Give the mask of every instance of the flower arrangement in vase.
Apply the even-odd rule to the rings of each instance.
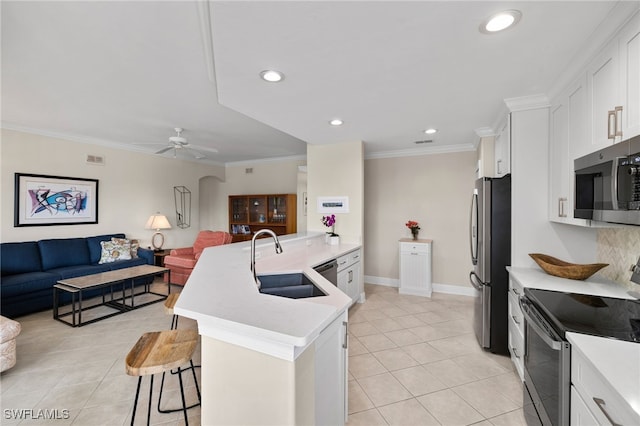
[[[415,221],[409,220],[405,225],[411,230],[412,236],[414,240],[418,240],[418,235],[420,228],[419,223]]]
[[[326,226],[331,228],[331,232],[326,232],[326,242],[333,245],[339,243],[339,235],[335,233],[335,228],[336,218],[334,214],[330,215],[324,216],[322,218],[322,223]]]

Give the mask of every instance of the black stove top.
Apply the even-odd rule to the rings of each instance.
[[[574,332],[618,339],[633,342],[640,342],[640,301],[562,292],[525,288],[525,294],[549,321],[560,335],[564,336],[565,332]]]

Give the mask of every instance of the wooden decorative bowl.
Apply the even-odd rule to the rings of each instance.
[[[598,271],[609,265],[605,263],[585,264],[572,264],[547,255],[536,253],[530,253],[529,256],[547,273],[551,275],[574,280],[585,280]]]

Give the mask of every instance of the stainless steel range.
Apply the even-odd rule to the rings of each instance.
[[[528,425],[569,425],[570,363],[570,346],[565,337],[565,332],[573,332],[640,343],[640,301],[536,289],[525,289],[525,294],[520,301],[525,319],[525,352],[524,363],[525,371],[524,406],[525,416]]]

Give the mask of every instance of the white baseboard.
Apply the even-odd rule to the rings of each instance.
[[[434,283],[432,285],[433,292],[456,295],[460,295],[472,297],[477,297],[477,292],[473,287]],[[365,275],[364,278],[364,282],[368,284],[372,284],[399,288],[399,279],[380,277]]]

